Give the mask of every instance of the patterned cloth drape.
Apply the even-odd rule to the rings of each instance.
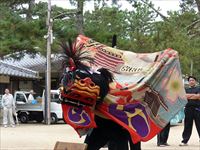
[[[135,53],[128,51],[124,51],[106,46],[80,34],[76,41],[77,46],[84,45],[82,49],[83,51],[87,51],[90,56],[94,58],[94,65],[90,67],[95,70],[102,67],[110,70],[114,75],[114,82],[110,84],[110,91],[102,103],[95,108],[100,112],[100,113],[119,124],[129,131],[130,134],[134,143],[141,141],[148,141],[158,133],[185,105],[187,102],[185,94],[179,60],[177,51],[169,48],[165,50],[153,53]],[[84,129],[84,125],[80,126],[75,130]]]

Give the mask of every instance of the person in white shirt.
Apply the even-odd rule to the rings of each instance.
[[[34,96],[32,96],[36,93],[32,90],[30,90],[30,93],[28,97],[28,102],[31,103],[32,103],[32,100],[34,100]]]
[[[15,127],[15,125],[13,117],[13,109],[15,109],[15,103],[12,93],[11,95],[9,89],[5,89],[5,93],[2,98],[3,114],[3,123],[4,127],[7,127],[9,124],[11,127]]]

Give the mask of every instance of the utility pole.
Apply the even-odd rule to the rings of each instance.
[[[112,38],[112,47],[115,48],[117,47],[117,35],[115,33]]]
[[[47,39],[47,45],[46,62],[46,78],[45,82],[46,80],[45,95],[45,107],[44,107],[45,109],[44,114],[45,112],[44,118],[45,124],[50,125],[51,121],[50,109],[51,95],[50,91],[51,89],[51,44],[53,43],[53,39],[52,30],[53,20],[51,18],[51,0],[48,0],[48,6],[47,21],[46,23],[48,28],[48,32],[46,37]]]
[[[193,60],[191,60],[190,71],[190,75],[193,75]]]

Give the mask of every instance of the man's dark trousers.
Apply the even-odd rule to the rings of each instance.
[[[194,119],[195,123],[199,137],[200,137],[200,109],[199,111],[197,107],[189,106],[190,107],[186,107],[185,110],[184,128],[184,130],[182,136],[183,138],[182,143],[186,143],[189,141],[192,131],[193,121]]]

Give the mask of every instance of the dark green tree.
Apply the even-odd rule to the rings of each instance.
[[[31,16],[27,19],[27,15],[24,7],[12,7],[6,3],[1,3],[0,15],[0,38],[1,42],[0,47],[0,56],[16,52],[20,52],[33,53],[40,52],[45,54],[46,48],[46,39],[43,38],[47,33],[46,21],[47,11],[47,3],[33,3],[31,10]],[[75,21],[73,13],[65,9],[56,6],[52,6],[52,15],[54,19],[53,32],[55,37],[55,41],[53,45],[53,52],[58,50],[59,42],[67,39],[76,37],[77,33],[75,26]],[[61,16],[64,11],[65,15]]]

